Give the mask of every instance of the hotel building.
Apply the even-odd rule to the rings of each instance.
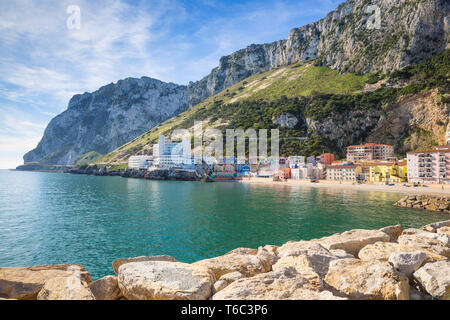
[[[153,149],[154,166],[159,167],[178,167],[192,165],[193,163],[193,157],[191,151],[191,143],[189,138],[185,138],[180,142],[172,142],[168,140],[162,135],[159,136],[158,144],[154,144]]]

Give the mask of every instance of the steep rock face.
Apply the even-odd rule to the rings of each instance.
[[[68,109],[52,120],[46,129],[43,137],[37,148],[23,156],[25,162],[37,162],[62,165],[75,163],[78,156],[90,151],[96,151],[103,154],[109,152],[140,135],[161,122],[187,109],[189,104],[185,86],[178,85],[144,77],[140,79],[129,78],[103,87],[93,93],[88,93],[74,96],[69,103]]]
[[[380,71],[386,73],[426,60],[442,52],[449,47],[450,31],[450,6],[446,0],[377,0],[373,1],[363,0],[348,0],[320,21],[292,30],[287,39],[268,44],[252,45],[220,59],[219,65],[207,76],[198,82],[190,85],[190,96],[193,101],[199,101],[224,89],[254,74],[300,61],[318,58],[323,64],[344,72],[357,72],[362,73]],[[379,18],[375,16],[377,12],[370,9],[379,8]]]

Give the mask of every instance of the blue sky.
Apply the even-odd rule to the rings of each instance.
[[[165,81],[183,84],[200,79],[218,64],[219,58],[254,43],[265,43],[287,38],[290,29],[316,21],[338,6],[343,0],[259,0],[227,1],[203,0],[194,1],[180,0],[152,0],[148,1],[126,0],[61,0],[57,1],[41,0],[0,0],[0,168],[12,168],[22,163],[22,155],[37,145],[48,123],[52,118],[66,109],[69,99],[75,94],[95,90],[102,86],[123,78],[147,76]],[[66,11],[70,5],[77,5],[81,11],[81,29],[69,29],[66,22],[69,16]]]

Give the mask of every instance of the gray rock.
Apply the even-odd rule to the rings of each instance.
[[[389,256],[388,262],[392,264],[395,268],[404,274],[408,277],[411,277],[414,272],[421,266],[425,260],[427,256],[424,252],[418,251],[413,252],[394,252]]]
[[[213,276],[206,268],[199,266],[177,262],[153,261],[145,261],[141,262],[133,262],[122,265],[119,269],[118,277],[119,287],[125,298],[129,300],[204,300],[209,298],[213,292]]]
[[[444,300],[450,300],[450,261],[437,261],[439,262],[429,263],[426,264],[414,273],[415,278],[425,289],[432,297]]]

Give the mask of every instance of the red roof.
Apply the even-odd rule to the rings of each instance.
[[[328,169],[353,169],[357,167],[356,165],[332,165],[334,166],[329,166]]]
[[[368,144],[360,145],[353,145],[347,146],[347,148],[360,147],[378,146],[383,146],[392,147],[392,145],[380,144],[370,143],[366,143]]]

